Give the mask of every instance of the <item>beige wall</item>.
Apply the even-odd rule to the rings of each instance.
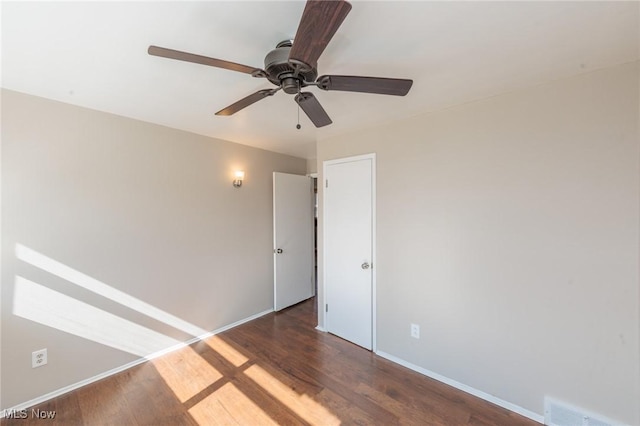
[[[317,159],[315,158],[311,159],[307,159],[307,174],[310,174],[317,173]]]
[[[307,161],[13,92],[2,91],[2,408],[7,408],[138,359],[141,352],[151,352],[171,342],[190,339],[190,329],[210,331],[272,308],[272,171],[305,174]],[[31,369],[30,352],[48,347],[49,366]],[[246,171],[245,183],[241,189],[232,188],[232,173],[238,168]],[[112,346],[138,349],[120,350],[92,340],[115,338]],[[147,312],[155,307],[164,313],[152,320]],[[83,288],[82,284],[103,290],[102,296]],[[79,326],[81,332],[75,334],[59,331]],[[21,258],[16,253],[16,247],[22,247]],[[47,325],[37,322],[42,314]]]
[[[639,110],[638,63],[634,63],[591,73],[435,113],[318,142],[319,171],[323,160],[373,152],[377,153],[377,349],[541,415],[546,395],[629,424],[640,424],[639,277]],[[421,325],[421,340],[409,338],[409,323]]]

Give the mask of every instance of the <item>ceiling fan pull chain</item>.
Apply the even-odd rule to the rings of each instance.
[[[300,111],[300,106],[298,103],[297,114],[297,122],[296,129],[300,130],[301,128],[300,121],[299,123]],[[300,95],[301,91],[300,83],[298,81],[298,95]]]

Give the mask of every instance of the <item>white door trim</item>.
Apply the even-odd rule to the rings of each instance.
[[[330,160],[323,161],[323,182],[318,182],[324,188],[327,173],[327,167],[332,165],[369,159],[371,160],[372,208],[372,281],[372,352],[377,353],[377,293],[376,289],[377,285],[377,254],[376,215],[376,153],[366,154]],[[323,275],[322,279],[323,297],[319,309],[324,309],[326,302],[326,266],[325,262],[326,256],[325,247],[326,235],[327,231],[324,221],[324,211],[326,199],[326,195],[323,188],[322,196],[323,200],[322,206],[323,222],[322,236],[323,240],[323,263],[322,267]],[[323,325],[320,329],[325,332],[326,315]]]

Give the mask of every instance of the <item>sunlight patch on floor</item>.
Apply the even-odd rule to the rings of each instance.
[[[218,381],[224,376],[191,347],[188,346],[180,350],[175,351],[151,361],[166,383],[174,393],[179,400],[184,403]]]
[[[215,392],[200,402],[189,410],[189,414],[201,425],[228,425],[232,424],[247,425],[278,425],[260,407],[245,395],[231,383],[227,383]]]
[[[229,362],[235,366],[235,367],[239,367],[247,362],[249,359],[243,355],[229,344],[224,341],[224,340],[217,336],[213,336],[208,338],[204,341],[209,347],[222,356]]]
[[[307,395],[298,393],[270,374],[258,365],[253,365],[245,370],[245,374],[258,384],[280,402],[306,421],[315,425],[340,425],[340,420],[327,409],[315,401]]]

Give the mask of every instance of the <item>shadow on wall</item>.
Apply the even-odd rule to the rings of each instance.
[[[325,407],[304,393],[300,393],[288,386],[286,377],[276,377],[280,373],[245,356],[234,346],[196,326],[129,295],[23,245],[16,244],[16,256],[22,261],[196,337],[200,342],[191,346],[165,335],[19,276],[15,277],[14,287],[13,315],[120,350],[154,361],[153,366],[173,395],[196,423],[207,424],[213,419],[226,418],[231,424],[243,419],[262,424],[277,424],[277,415],[268,410],[258,396],[263,391],[279,402],[278,410],[284,410],[302,422],[328,424],[340,424],[340,419]],[[98,406],[93,409],[100,411],[102,407]]]

